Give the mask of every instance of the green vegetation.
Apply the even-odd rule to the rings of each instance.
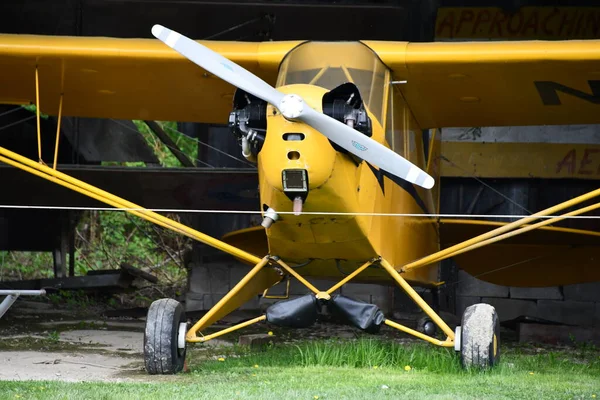
[[[133,120],[134,124],[158,159],[161,166],[170,168],[182,166],[166,145],[162,143],[143,121],[139,120]],[[190,158],[194,163],[198,156],[198,143],[196,139],[189,137],[178,131],[176,122],[158,122],[157,122],[176,144],[178,148]],[[144,162],[134,163],[103,162],[102,165],[112,166],[116,165],[123,166],[131,166],[135,167],[144,166]]]
[[[189,361],[191,372],[173,376],[148,376],[143,373],[118,376],[135,381],[127,383],[0,382],[0,397],[10,399],[16,398],[31,399],[137,399],[141,398],[200,399],[363,399],[371,398],[452,399],[591,399],[600,396],[600,361],[598,349],[589,350],[584,358],[570,352],[544,349],[527,346],[506,350],[500,367],[484,371],[465,371],[460,368],[458,359],[452,351],[422,344],[401,344],[373,339],[364,339],[356,341],[344,341],[330,340],[301,343],[297,345],[276,345],[265,352],[254,353],[237,349],[223,349],[223,354],[212,354],[210,360],[200,359],[201,350],[193,350]]]
[[[37,108],[35,104],[30,104],[28,105],[22,105],[23,108],[33,113],[36,113]],[[49,116],[48,115],[43,113],[44,112],[40,112],[40,118],[47,119],[48,119]]]
[[[109,211],[90,211],[84,213],[75,231],[75,274],[84,276],[89,270],[116,269],[124,262],[157,274],[165,284],[180,284],[185,278],[184,257],[191,248],[191,240],[123,212]],[[0,280],[29,279],[52,277],[53,273],[52,253],[20,252],[5,252],[0,252]],[[178,218],[174,214],[169,217]]]
[[[169,286],[183,286],[185,279],[185,266],[184,257],[191,248],[191,240],[123,212],[111,211],[86,211],[82,214],[75,232],[75,275],[85,275],[89,270],[118,269],[123,261],[157,275],[163,284]],[[51,252],[34,252],[2,251],[0,255],[0,281],[45,278],[53,277],[53,260]],[[133,121],[138,129],[158,158],[161,165],[165,167],[180,167],[181,165],[171,152],[149,129],[143,121]],[[197,141],[178,132],[176,122],[158,122],[184,153],[194,160],[199,150]],[[139,292],[137,296],[138,303],[145,304],[151,300],[149,293]],[[103,163],[103,165],[136,166],[144,166],[144,163],[112,163]],[[36,111],[35,105],[23,106],[32,113]],[[70,300],[66,292],[62,295],[61,300]],[[168,217],[181,220],[176,214]]]

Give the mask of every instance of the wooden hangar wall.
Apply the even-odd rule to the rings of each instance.
[[[540,210],[597,188],[600,173],[600,125],[572,125],[567,126],[493,127],[473,127],[443,129],[442,164],[443,177],[441,212],[456,214],[526,214]],[[555,40],[600,38],[600,9],[595,2],[507,2],[499,7],[493,2],[443,1],[437,12],[434,35],[436,41],[493,40]],[[450,280],[460,282],[455,286],[456,310],[458,316],[469,305],[483,301],[496,307],[502,321],[512,320],[523,316],[582,326],[600,326],[600,282],[587,284],[531,289],[500,286],[487,283],[458,270]],[[599,220],[570,220],[560,226],[599,231]],[[519,273],[518,265],[513,267],[515,275]]]

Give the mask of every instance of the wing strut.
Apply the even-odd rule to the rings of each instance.
[[[36,64],[35,73],[35,78],[36,100],[36,112],[37,134],[38,158],[39,163],[43,163],[42,157],[41,142],[41,132],[40,115],[39,82],[39,72],[38,67]]]
[[[212,237],[150,210],[100,189],[47,166],[33,161],[0,146],[0,161],[80,193],[117,208],[123,208],[132,214],[159,225],[216,248],[250,263],[257,264],[261,259],[253,255]]]
[[[548,216],[591,199],[600,195],[600,188],[536,213],[490,231],[445,249],[403,266],[399,271],[404,272],[409,270],[423,267],[428,265],[496,242],[544,226],[563,220],[571,216],[576,216],[600,208],[600,202],[559,216],[545,219],[535,224],[516,229],[540,218]]]

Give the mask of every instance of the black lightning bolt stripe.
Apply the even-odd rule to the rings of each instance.
[[[430,213],[421,197],[419,195],[414,185],[407,181],[380,169],[377,169],[367,162],[367,164],[375,176],[381,188],[384,195],[385,195],[384,176],[389,178],[393,182],[405,190],[415,201],[425,214],[429,214]]]

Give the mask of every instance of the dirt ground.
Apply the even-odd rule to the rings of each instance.
[[[144,318],[107,318],[102,315],[104,311],[101,306],[91,307],[57,307],[47,303],[18,300],[0,321],[0,380],[50,380],[73,381],[139,381],[147,378],[143,366],[143,344]],[[232,342],[216,340],[206,344],[205,348],[218,348],[222,346],[231,346]]]
[[[145,312],[138,310],[127,317],[114,317],[103,304],[87,305],[74,304],[57,306],[46,302],[19,299],[0,320],[0,366],[0,380],[49,380],[72,381],[144,381],[149,379],[143,364],[143,335],[145,324]],[[358,330],[346,326],[322,323],[307,329],[283,330],[276,327],[258,324],[211,341],[188,349],[195,354],[194,358],[219,358],[219,349],[232,346],[242,334],[276,332],[275,338],[281,342],[291,342],[313,338],[330,337],[351,338],[362,334]],[[254,317],[256,313],[234,312],[213,329],[221,329]],[[388,330],[387,335],[395,335],[394,331]]]
[[[81,318],[82,310],[58,309],[49,304],[27,301],[17,301],[0,321],[0,366],[0,380],[61,380],[65,381],[124,380],[130,379],[124,372],[140,370],[143,365],[141,356],[143,335],[143,322],[134,321],[112,322],[106,325],[103,320]]]
[[[72,381],[142,381],[171,378],[146,375],[143,363],[143,335],[145,323],[145,313],[143,309],[132,313],[107,312],[108,308],[101,304],[70,305],[58,306],[41,301],[32,301],[19,299],[0,321],[0,380],[49,380]],[[241,334],[264,333],[274,330],[276,340],[285,343],[327,337],[352,338],[360,336],[371,336],[351,327],[329,323],[318,323],[310,328],[290,330],[264,324],[258,324],[200,345],[193,346],[187,350],[194,353],[194,359],[218,358],[222,348],[229,347],[236,343]],[[221,329],[254,317],[256,313],[239,312],[231,314],[213,329]],[[414,342],[414,340],[395,330],[384,326],[381,333],[398,341]],[[410,321],[401,321],[409,325]]]

